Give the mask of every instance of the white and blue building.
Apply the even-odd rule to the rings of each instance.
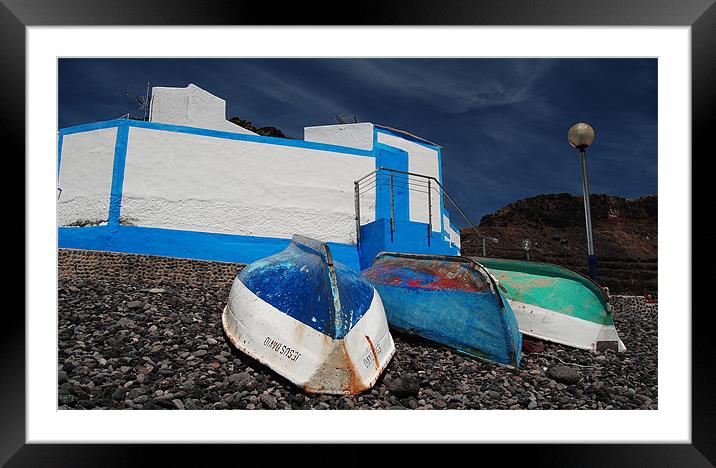
[[[231,262],[249,263],[285,249],[294,233],[328,242],[336,260],[356,269],[368,267],[378,251],[460,254],[459,231],[453,226],[443,204],[441,147],[409,133],[373,123],[340,124],[305,128],[303,140],[259,136],[226,120],[223,100],[191,84],[186,88],[153,88],[149,121],[118,119],[59,129],[58,136],[58,190],[57,211],[59,247]]]

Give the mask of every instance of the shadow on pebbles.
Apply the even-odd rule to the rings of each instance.
[[[373,389],[354,396],[309,395],[278,375],[232,347],[224,336],[220,317],[229,292],[228,287],[185,286],[159,287],[70,279],[61,279],[59,285],[58,408],[66,409],[657,409],[657,313],[614,313],[618,331],[628,350],[624,353],[594,354],[549,343],[525,341],[520,370],[490,364],[410,336],[394,333],[397,351],[390,364]]]

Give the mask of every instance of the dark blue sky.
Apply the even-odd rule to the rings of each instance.
[[[587,155],[591,191],[633,198],[657,192],[657,59],[111,59],[59,59],[59,128],[118,117],[135,109],[123,92],[145,93],[147,81],[158,86],[185,86],[192,82],[227,101],[227,118],[237,115],[259,126],[275,126],[292,138],[302,138],[304,126],[333,124],[336,114],[355,114],[359,120],[383,124],[412,132],[443,146],[443,175],[445,187],[477,224],[482,216],[515,200],[539,194],[565,192],[582,194],[577,152],[567,144],[567,129],[577,121],[589,122],[598,134]],[[454,213],[453,220],[459,226],[465,225]]]

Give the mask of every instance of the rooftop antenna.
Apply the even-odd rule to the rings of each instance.
[[[146,94],[145,103],[145,111],[144,120],[147,121],[148,119],[149,112],[150,96],[150,84],[151,83],[147,82]]]
[[[350,124],[357,123],[357,120],[355,115],[338,115],[335,117],[335,121],[339,124]]]
[[[130,100],[136,104],[138,110],[144,110],[144,120],[148,120],[148,116],[150,93],[150,84],[151,83],[147,82],[146,96],[140,96],[133,92],[129,91],[124,93]]]

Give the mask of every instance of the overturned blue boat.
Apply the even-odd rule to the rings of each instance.
[[[470,258],[444,255],[423,255],[396,253],[381,253],[373,261],[371,267],[363,271],[363,275],[376,287],[383,301],[390,326],[449,346],[463,353],[497,363],[519,367],[522,337],[515,317],[507,301],[500,291],[496,281],[486,269]]]
[[[235,278],[222,318],[223,327],[232,344],[310,393],[355,394],[372,387],[394,354],[395,348],[379,294],[360,274],[333,260],[328,246],[323,242],[294,234],[291,243],[284,251],[246,266]]]

